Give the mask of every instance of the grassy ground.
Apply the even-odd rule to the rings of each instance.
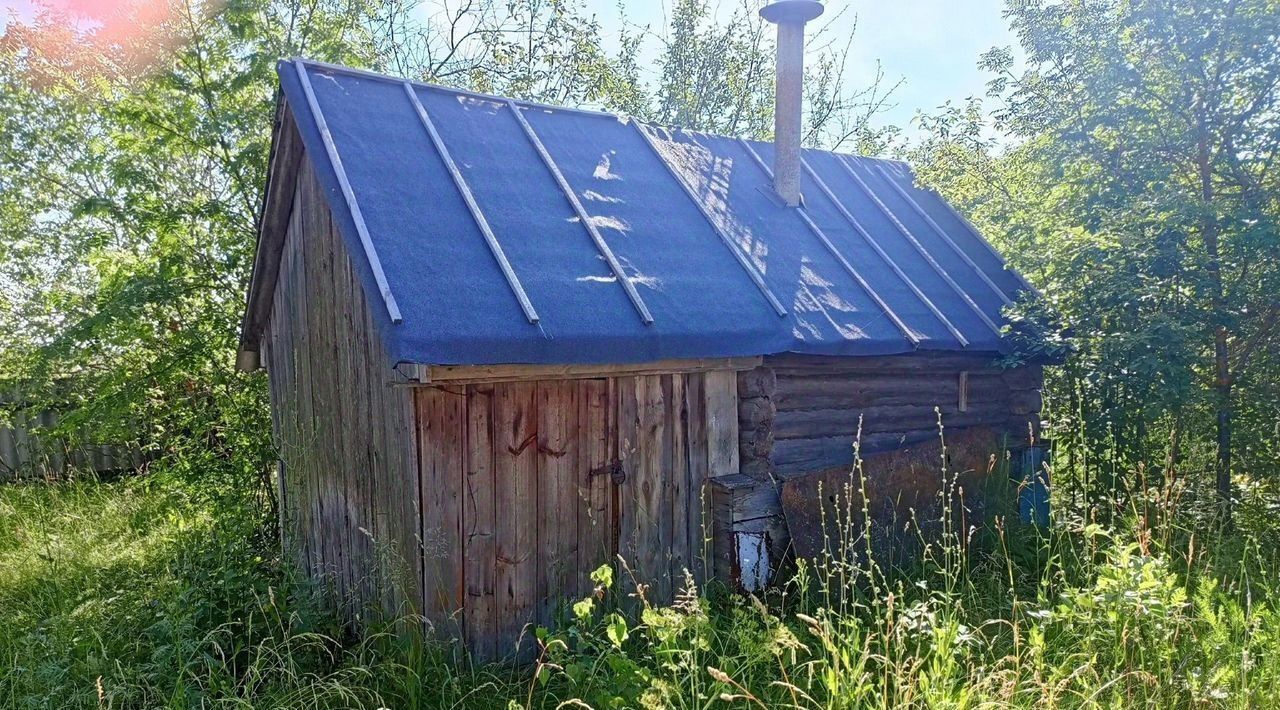
[[[452,661],[447,650],[376,631],[360,642],[349,639],[319,608],[311,591],[285,571],[259,523],[267,517],[251,499],[197,495],[186,485],[156,477],[107,482],[0,485],[0,707],[510,707],[896,707],[1063,706],[1266,707],[1280,702],[1280,567],[1265,513],[1241,532],[1208,537],[1174,521],[1186,517],[1160,491],[1126,508],[1109,526],[1065,520],[1047,537],[998,525],[968,541],[969,554],[936,545],[921,568],[901,577],[832,560],[803,568],[796,582],[762,601],[691,593],[672,606],[624,616],[593,600],[573,607],[579,623],[546,639],[542,662],[532,669],[478,668]]]

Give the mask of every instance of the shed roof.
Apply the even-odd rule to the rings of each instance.
[[[794,353],[856,356],[901,353],[922,349],[999,352],[1002,307],[1028,287],[979,234],[935,193],[917,187],[905,163],[813,150],[803,151],[802,208],[785,208],[771,191],[772,144],[664,128],[610,114],[552,107],[471,93],[305,60],[279,63],[281,89],[368,293],[384,295],[374,315],[393,361],[427,364],[610,363]],[[254,291],[275,277],[255,273]]]

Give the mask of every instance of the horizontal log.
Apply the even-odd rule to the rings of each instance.
[[[764,397],[754,397],[739,400],[738,417],[741,427],[752,427],[762,423],[771,422],[775,417],[777,410],[774,400]]]
[[[958,374],[943,378],[928,376],[907,377],[903,376],[871,377],[830,376],[822,377],[793,377],[781,378],[774,400],[777,411],[829,408],[849,408],[900,405],[956,406],[959,395]],[[970,376],[968,402],[999,401],[1008,397],[1009,390],[998,376]]]
[[[1037,413],[1041,411],[1043,402],[1040,390],[1021,390],[1011,393],[1009,405],[1009,411],[1015,414],[1026,414]]]
[[[786,478],[788,474],[800,473],[853,464],[854,435],[837,436],[803,439],[780,440],[775,443],[772,461],[779,477]],[[939,436],[936,431],[918,430],[899,433],[864,435],[861,440],[861,450],[864,455],[890,450]]]
[[[634,364],[567,364],[545,365],[450,365],[446,366],[408,365],[418,382],[425,384],[459,384],[610,377],[662,374],[749,370],[759,366],[761,357],[740,357],[734,358],[677,359]]]
[[[739,398],[762,397],[768,397],[773,394],[776,384],[776,377],[772,368],[760,367],[755,369],[740,371],[737,376]]]
[[[759,481],[740,473],[709,478],[712,489],[713,506],[719,521],[732,524],[771,515],[779,514],[781,510],[777,489],[772,481]]]
[[[774,437],[770,428],[762,428],[749,430],[739,430],[739,442],[740,456],[741,460],[754,459],[768,459],[774,444]]]
[[[890,433],[933,428],[936,432],[938,416],[933,407],[925,404],[888,407],[804,410],[779,412],[772,428],[775,439],[808,438],[858,433],[861,417],[861,431],[865,434]],[[1003,404],[971,403],[966,412],[956,411],[954,403],[949,408],[942,408],[942,423],[944,427],[963,427],[981,424],[1002,425],[1011,414]]]
[[[771,461],[767,458],[752,458],[748,459],[744,459],[740,465],[740,472],[756,481],[772,481],[774,476],[775,470]]]
[[[944,371],[957,372],[964,370],[975,372],[985,370],[997,372],[1006,369],[997,366],[996,354],[934,353],[914,353],[902,355],[869,357],[849,357],[784,354],[764,357],[764,367],[773,367],[780,377],[784,372],[799,372],[817,370],[836,372],[915,372]]]
[[[1007,370],[1001,375],[1011,389],[1042,389],[1044,379],[1042,365],[1030,365]]]

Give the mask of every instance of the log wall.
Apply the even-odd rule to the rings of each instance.
[[[331,217],[309,162],[305,158],[298,173],[270,314],[262,344],[263,362],[269,373],[274,434],[280,460],[282,531],[286,547],[312,576],[323,581],[350,619],[357,620],[373,606],[398,615],[420,611],[421,559],[419,540],[419,500],[412,389],[403,386],[403,379],[391,368],[371,315],[370,301]],[[383,307],[375,295],[373,308]]]
[[[899,356],[864,358],[831,358],[787,355],[765,359],[765,366],[772,370],[776,384],[771,406],[777,412],[772,423],[773,446],[769,458],[772,468],[783,476],[848,464],[853,460],[852,445],[861,426],[861,451],[866,454],[889,450],[939,436],[939,412],[942,426],[953,430],[985,425],[1024,438],[1029,426],[1038,426],[1042,372],[1038,365],[1007,370],[996,366],[991,356],[948,354],[914,354]],[[962,397],[962,380],[968,395]],[[756,416],[745,409],[742,416]]]
[[[991,356],[945,353],[921,353],[898,356],[847,358],[792,355],[766,356],[761,367],[738,374],[741,479],[726,480],[718,492],[717,527],[726,531],[722,545],[763,544],[770,558],[768,576],[791,551],[779,490],[786,481],[815,473],[847,468],[853,463],[855,438],[864,458],[939,439],[939,414],[943,428],[954,433],[979,429],[994,431],[1012,444],[1038,433],[1043,373],[1039,365],[1008,369],[998,368]],[[725,557],[742,560],[741,549],[726,549]],[[741,581],[742,569],[736,570],[732,582]]]

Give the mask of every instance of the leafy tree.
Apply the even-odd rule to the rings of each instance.
[[[977,103],[924,119],[930,137],[916,154],[929,166],[928,178],[965,203],[1038,282],[1074,332],[1079,350],[1065,369],[1056,409],[1102,448],[1140,460],[1151,454],[1150,442],[1163,441],[1170,449],[1167,468],[1173,468],[1190,428],[1210,417],[1213,422],[1214,478],[1223,513],[1230,519],[1232,465],[1242,450],[1254,467],[1278,468],[1259,443],[1269,440],[1279,406],[1264,372],[1274,372],[1280,302],[1280,174],[1276,169],[1280,137],[1280,5],[1275,0],[1037,0],[1009,3],[1007,14],[1026,54],[1026,68],[1017,72],[1009,49],[992,50],[982,64],[996,73],[990,92],[1002,101],[993,126],[1008,136],[1004,151],[994,144]],[[1247,413],[1242,448],[1236,435],[1240,413]],[[1150,429],[1159,421],[1168,426],[1163,434]]]

